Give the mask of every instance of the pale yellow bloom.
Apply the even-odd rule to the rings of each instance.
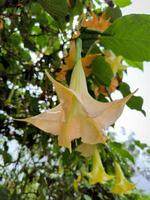
[[[109,50],[108,52],[108,50],[106,51],[105,52],[105,60],[109,63],[114,74],[114,76],[115,76],[117,72],[122,71],[128,68],[126,67],[128,66],[123,65],[122,62],[123,57],[121,56],[116,56],[113,52]]]
[[[133,189],[135,189],[135,185],[132,183],[131,183],[126,179],[120,166],[119,163],[115,162],[115,171],[116,175],[115,179],[115,183],[114,187],[113,187],[111,192],[119,195],[128,194],[130,194]]]
[[[74,139],[81,138],[82,143],[90,144],[105,143],[107,139],[104,133],[104,129],[108,127],[114,123],[122,113],[125,103],[131,98],[132,94],[129,95],[123,99],[114,101],[109,103],[104,103],[97,101],[89,95],[87,87],[86,80],[81,61],[81,59],[78,59],[73,70],[71,79],[70,88],[66,87],[57,81],[53,79],[46,70],[46,74],[55,87],[58,96],[60,101],[59,105],[52,109],[49,109],[43,113],[36,116],[27,118],[22,120],[30,123],[44,131],[58,136],[58,141],[59,145],[71,149],[71,143]]]
[[[96,146],[94,145],[93,161],[92,164],[92,171],[86,175],[89,177],[89,183],[92,184],[100,183],[104,183],[114,178],[112,177],[114,176],[109,175],[106,173],[102,163],[100,155],[98,150]]]

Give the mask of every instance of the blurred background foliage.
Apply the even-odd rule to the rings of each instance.
[[[66,149],[58,147],[56,138],[49,135],[30,125],[20,122],[13,121],[13,118],[24,118],[28,116],[36,115],[41,112],[58,104],[58,100],[56,95],[55,90],[44,74],[44,70],[48,69],[54,77],[59,73],[69,51],[69,42],[72,37],[74,32],[80,30],[80,36],[83,41],[83,57],[88,53],[101,53],[103,54],[94,60],[92,66],[92,71],[87,78],[88,88],[91,95],[101,101],[112,101],[111,94],[114,90],[120,91],[124,97],[131,91],[127,83],[122,82],[123,74],[122,70],[114,74],[111,65],[104,58],[104,52],[96,43],[99,37],[99,32],[78,27],[83,14],[88,16],[93,9],[98,16],[105,12],[110,20],[111,23],[121,16],[121,9],[113,4],[119,1],[114,1],[64,0],[23,0],[0,0],[0,200],[64,200],[86,200],[95,199],[104,200],[148,200],[149,196],[143,195],[136,191],[129,197],[125,196],[120,197],[109,192],[110,184],[90,186],[86,178],[80,179],[80,170],[83,164],[90,164],[90,160],[86,160],[76,152],[70,153]],[[140,150],[146,154],[150,154],[150,149],[147,145],[133,139],[123,144],[114,141],[114,133],[109,133],[111,140],[107,146],[101,145],[103,163],[107,171],[112,171],[111,161],[113,157],[117,157],[124,171],[126,177],[131,178],[136,170],[135,164]],[[143,99],[140,97],[133,97],[128,104],[129,108],[138,110],[145,114],[142,109]],[[137,62],[126,59],[126,63],[141,70],[143,69],[142,62]],[[68,69],[66,75],[66,81],[68,84],[72,69]],[[113,90],[112,79],[115,78],[116,82]],[[65,79],[61,82],[65,83]]]

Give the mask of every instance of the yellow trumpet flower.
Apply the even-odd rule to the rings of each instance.
[[[128,68],[126,67],[128,66],[123,65],[122,62],[123,57],[121,56],[116,56],[113,52],[109,50],[110,51],[106,50],[108,51],[105,51],[105,59],[110,65],[114,74],[114,76],[115,76],[117,72],[122,71]]]
[[[96,146],[94,146],[93,162],[92,165],[92,171],[86,175],[89,177],[89,183],[92,185],[98,183],[104,183],[114,178],[112,177],[114,176],[109,175],[106,173],[102,163],[100,155]]]
[[[134,184],[129,182],[125,177],[119,164],[120,163],[115,162],[115,171],[116,175],[115,180],[115,184],[111,191],[112,193],[120,195],[126,194],[130,194],[133,189],[135,189],[135,185]]]
[[[87,88],[86,79],[83,69],[81,59],[81,47],[78,47],[78,58],[72,73],[71,80],[69,88],[56,81],[46,70],[46,74],[54,86],[60,101],[59,105],[52,109],[48,109],[48,110],[36,116],[31,117],[20,120],[25,121],[30,123],[35,126],[44,131],[58,136],[58,141],[59,145],[71,149],[71,141],[77,138],[81,138],[82,142],[88,144],[105,143],[107,139],[104,133],[104,129],[111,125],[118,119],[121,114],[126,103],[131,97],[134,94],[131,94],[126,97],[122,99],[107,103],[100,102],[91,97],[89,93]],[[77,42],[77,46],[81,45]]]

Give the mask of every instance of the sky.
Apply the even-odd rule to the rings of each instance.
[[[132,92],[133,91],[138,88],[139,88],[138,92],[134,95],[140,96],[144,99],[144,103],[143,107],[146,112],[147,116],[145,118],[142,113],[135,110],[131,110],[126,106],[124,111],[122,115],[116,123],[115,128],[115,130],[119,132],[121,129],[121,127],[124,127],[127,133],[135,132],[135,137],[141,141],[150,145],[150,62],[145,62],[144,65],[144,72],[138,69],[134,68],[128,68],[128,74],[124,76],[124,77],[123,81],[127,82],[130,86]],[[133,0],[131,5],[122,9],[123,15],[132,14],[130,13],[150,14],[150,0]]]

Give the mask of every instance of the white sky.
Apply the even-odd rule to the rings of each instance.
[[[146,143],[150,145],[150,92],[150,63],[145,63],[144,68],[144,72],[134,68],[128,68],[128,73],[127,77],[125,74],[123,81],[127,82],[130,86],[131,87],[131,91],[133,91],[137,88],[139,88],[139,91],[134,95],[141,96],[142,96],[144,100],[144,105],[143,107],[147,114],[146,118],[145,119],[144,115],[137,111],[129,109],[126,105],[126,107],[122,115],[116,123],[115,128],[115,130],[120,131],[120,127],[124,127],[127,132],[128,133],[135,132],[136,134],[136,138],[141,140],[141,141]],[[123,13],[123,15],[125,15],[133,13],[141,13],[150,14],[150,0],[133,0],[133,3],[129,6],[122,9]]]

